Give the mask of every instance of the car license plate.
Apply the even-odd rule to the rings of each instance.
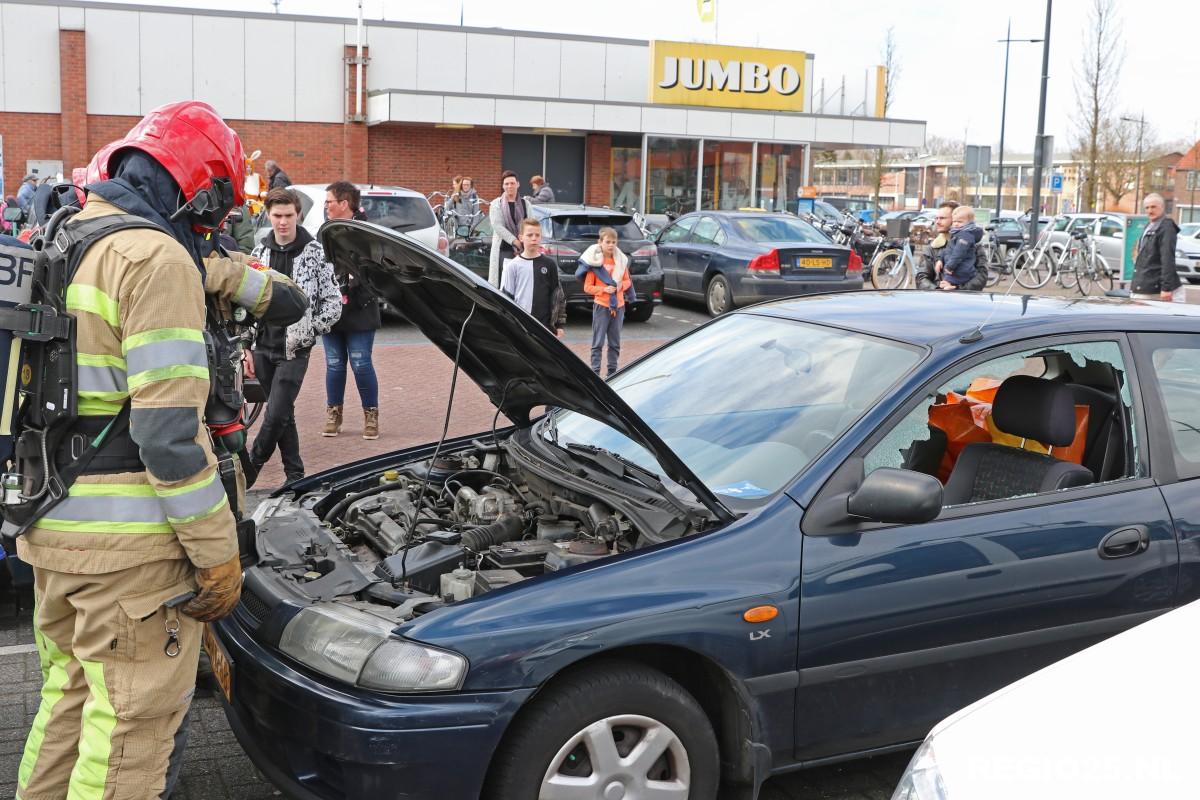
[[[832,258],[828,257],[823,258],[811,257],[802,257],[797,259],[797,265],[802,268],[828,268],[832,267]]]
[[[211,625],[204,625],[203,646],[209,657],[215,678],[223,694],[228,702],[232,702],[232,672],[231,663],[227,654],[213,632]]]

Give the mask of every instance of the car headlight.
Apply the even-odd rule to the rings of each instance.
[[[460,655],[392,636],[393,624],[365,613],[332,605],[319,605],[303,609],[285,626],[279,647],[285,653],[319,673],[365,688],[387,692],[422,692],[453,691],[460,688],[467,669],[467,660]]]
[[[915,753],[892,796],[892,800],[949,800],[950,795],[946,790],[937,764],[931,740],[927,739]]]

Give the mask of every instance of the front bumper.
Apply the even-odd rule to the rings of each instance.
[[[801,280],[782,278],[743,278],[734,289],[734,297],[736,305],[745,305],[763,300],[829,292],[862,290],[864,285],[863,277],[860,273],[857,277],[828,280]]]
[[[354,689],[300,672],[273,650],[260,645],[234,615],[214,625],[214,631],[232,663],[232,701],[224,706],[235,735],[256,766],[289,797],[306,800],[464,800],[479,798],[492,754],[513,716],[535,690],[529,689],[483,693],[391,696]]]

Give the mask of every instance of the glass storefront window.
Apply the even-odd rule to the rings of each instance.
[[[701,188],[701,209],[734,210],[749,206],[751,202],[752,162],[753,145],[749,142],[739,142],[704,140],[703,174]]]
[[[802,186],[804,147],[800,145],[759,143],[757,159],[757,187],[754,205],[769,211],[784,210],[795,210],[798,193]]]
[[[690,139],[649,137],[647,146],[648,156],[646,198],[646,213],[685,213],[696,209],[696,189],[700,141]]]
[[[640,136],[613,136],[611,148],[610,166],[611,184],[609,205],[614,208],[623,207],[628,210],[641,209],[642,142]]]

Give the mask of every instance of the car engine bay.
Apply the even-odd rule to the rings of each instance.
[[[468,447],[374,472],[325,491],[305,493],[296,503],[278,502],[258,524],[258,567],[274,571],[295,595],[311,600],[338,600],[398,622],[541,575],[549,574],[704,530],[710,522],[704,510],[620,473],[625,468],[584,451],[589,461],[542,442],[527,430],[499,442],[473,440]]]

